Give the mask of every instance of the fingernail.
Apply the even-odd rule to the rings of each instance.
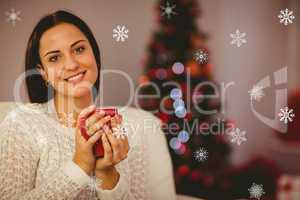
[[[93,105],[91,105],[90,104],[89,109],[94,109],[95,107],[94,103]]]
[[[102,115],[106,113],[102,110],[100,110],[99,113],[100,114]]]

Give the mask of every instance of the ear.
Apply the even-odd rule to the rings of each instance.
[[[44,71],[44,67],[40,64],[37,64],[37,66],[38,70],[45,81],[49,80],[48,79],[48,76],[45,70]]]

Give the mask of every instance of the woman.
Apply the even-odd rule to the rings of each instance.
[[[95,112],[94,101],[99,91],[100,55],[97,43],[90,29],[80,18],[66,11],[58,11],[41,19],[32,32],[28,43],[26,55],[26,82],[28,93],[31,103],[21,105],[11,111],[1,124],[0,149],[0,199],[7,199],[98,199],[174,199],[174,191],[172,173],[160,174],[155,171],[155,156],[146,148],[154,142],[163,149],[164,155],[160,155],[160,159],[170,160],[163,135],[154,133],[163,133],[156,128],[159,127],[159,121],[151,115],[143,111],[129,108],[112,117],[104,115],[104,112]],[[102,141],[104,152],[104,157],[96,158],[93,152],[93,147],[98,140]],[[81,134],[80,128],[82,120],[90,137],[87,141]],[[145,120],[153,124],[152,129],[144,129]],[[120,125],[128,125],[127,132],[120,132]],[[115,137],[121,135],[126,137]],[[166,162],[168,166],[170,162]]]

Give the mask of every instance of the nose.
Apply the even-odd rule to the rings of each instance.
[[[79,63],[76,59],[71,56],[67,56],[65,60],[65,64],[64,68],[67,70],[74,70],[78,68],[79,67]]]

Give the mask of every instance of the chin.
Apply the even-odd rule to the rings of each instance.
[[[85,96],[91,94],[92,92],[90,87],[87,87],[86,85],[84,86],[78,86],[72,90],[71,95],[72,97],[76,97],[76,98]]]
[[[55,90],[59,93],[65,96],[73,97],[75,98],[79,98],[88,95],[92,94],[92,91],[93,85],[91,85],[90,81],[83,81],[80,83],[75,84],[77,85],[66,84],[63,82],[57,86],[56,86]]]
[[[82,97],[87,95],[91,94],[91,90],[89,88],[83,87],[78,87],[77,89],[72,92],[72,96],[76,98]]]

